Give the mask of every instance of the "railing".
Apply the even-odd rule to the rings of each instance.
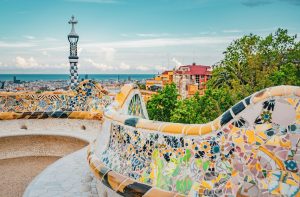
[[[299,195],[300,139],[300,88],[291,86],[281,86],[265,89],[246,98],[235,105],[215,120],[206,124],[181,124],[147,120],[147,112],[138,89],[133,85],[126,85],[116,97],[115,102],[108,106],[104,114],[104,120],[101,133],[94,144],[89,148],[88,159],[92,171],[100,179],[105,187],[111,189],[121,195],[150,196],[174,195],[207,196],[251,196],[272,195],[295,196]]]

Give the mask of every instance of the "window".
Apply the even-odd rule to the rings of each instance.
[[[199,75],[196,75],[196,83],[200,84],[199,83]]]
[[[196,82],[198,85],[198,90],[200,88],[200,84],[199,75],[196,75]]]

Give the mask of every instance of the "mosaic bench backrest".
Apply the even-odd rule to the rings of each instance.
[[[0,92],[0,120],[17,119],[34,119],[57,118],[67,118],[90,119],[101,119],[105,107],[111,103],[111,99],[108,94],[100,85],[95,82],[87,79],[79,84],[75,91],[55,92],[49,92],[39,93],[31,92],[27,93],[19,92],[15,93],[11,92]]]
[[[256,93],[246,98],[232,107],[218,118],[210,123],[189,125],[154,121],[143,119],[144,107],[140,106],[142,113],[131,115],[122,114],[122,104],[133,98],[128,96],[132,91],[136,91],[135,87],[128,85],[107,109],[104,115],[104,121],[101,133],[89,151],[88,159],[92,170],[96,176],[100,177],[104,185],[116,191],[120,195],[150,196],[161,195],[220,196],[267,196],[271,195],[300,196],[299,188],[300,180],[300,88],[291,86],[281,86],[269,88]]]

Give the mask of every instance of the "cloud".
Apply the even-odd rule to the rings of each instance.
[[[67,68],[71,67],[70,66],[70,64],[68,63],[62,63],[61,62],[60,67]],[[79,68],[79,63],[78,66]]]
[[[221,32],[226,33],[239,33],[243,32],[240,30],[234,29],[230,29],[228,30],[224,30]]]
[[[44,38],[44,41],[48,41],[53,42],[54,41],[58,41],[58,39],[56,38],[51,37],[48,37]]]
[[[26,35],[23,36],[23,37],[29,40],[34,40],[36,38],[34,36]]]
[[[170,60],[173,61],[176,65],[176,67],[180,67],[178,66],[184,65],[174,57]]]
[[[124,70],[128,70],[132,67],[131,66],[123,62],[122,61],[119,67],[119,69]]]
[[[92,3],[107,4],[114,4],[120,2],[116,0],[65,0],[67,1],[74,2],[88,3]]]
[[[38,66],[38,64],[36,60],[32,57],[28,58],[27,59],[20,56],[17,56],[15,59],[16,66],[20,68],[32,68]]]
[[[116,53],[116,49],[111,47],[103,47],[99,50],[103,53],[104,53],[104,54],[106,61],[110,61],[109,62],[113,61],[115,53]]]
[[[136,34],[137,36],[142,37],[162,37],[167,36],[170,34],[166,33],[157,34],[149,33],[140,33]]]
[[[42,51],[42,53],[44,56],[48,56],[49,58],[50,54],[46,51]]]
[[[0,41],[0,47],[3,48],[24,48],[37,46],[35,44],[27,42],[16,42],[10,43],[12,42],[6,42]]]
[[[142,71],[148,71],[151,69],[149,67],[145,66],[137,66],[136,69]]]
[[[154,70],[160,71],[164,71],[168,70],[168,68],[164,66],[158,65],[154,67],[156,69]]]
[[[242,0],[242,1],[241,3],[246,6],[249,7],[255,7],[265,5],[270,4],[273,2],[270,0]]]
[[[2,67],[8,67],[8,65],[1,62],[0,63],[0,67],[4,68]]]
[[[83,50],[83,48],[82,47],[78,47],[78,52],[77,50],[78,56],[80,56]]]
[[[183,59],[187,62],[192,62],[191,53],[191,47],[200,51],[204,50],[207,53],[216,53],[215,48],[226,48],[226,43],[230,43],[233,39],[238,37],[236,35],[216,36],[209,35],[205,36],[199,36],[187,35],[180,37],[168,37],[156,38],[138,37],[134,38],[130,36],[118,41],[94,42],[90,40],[81,41],[78,46],[79,61],[82,67],[79,72],[94,73],[113,73],[155,73],[170,69],[169,65],[165,64],[166,60],[166,51],[173,57],[183,61]],[[4,72],[8,72],[29,73],[51,73],[60,72],[68,73],[69,68],[69,64],[61,64],[68,62],[69,49],[67,39],[64,43],[60,41],[52,42],[47,42],[36,38],[33,40],[25,40],[21,42],[9,40],[0,40],[0,45],[5,47],[0,47],[0,52],[2,55],[2,59],[0,59]],[[214,61],[220,57],[214,54],[213,56],[201,58],[202,64],[210,64],[206,61]],[[9,65],[9,68],[3,68],[3,64]],[[7,47],[20,47],[18,48],[5,48]],[[176,64],[171,62],[173,68]],[[32,47],[30,50],[25,47]]]
[[[229,37],[231,36],[223,37],[218,37],[214,36],[208,37],[202,36],[204,37],[200,37],[178,38],[161,38],[149,39],[131,40],[114,42],[100,43],[89,43],[81,44],[82,47],[87,48],[99,50],[99,48],[112,48],[116,49],[123,48],[139,48],[160,47],[174,46],[193,45],[208,45],[223,44],[227,44],[231,42],[232,40],[236,38],[237,37]]]
[[[99,63],[97,63],[93,60],[89,58],[85,59],[85,61],[89,63],[96,68],[102,70],[112,70],[113,68],[114,67],[105,64]]]

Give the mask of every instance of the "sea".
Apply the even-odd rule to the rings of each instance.
[[[0,81],[13,81],[15,75],[16,79],[16,80],[27,81],[48,81],[65,80],[69,80],[69,75],[67,74],[0,74]],[[80,74],[78,79],[83,79],[87,78],[89,79],[102,81],[121,80],[136,80],[140,81],[152,78],[156,75],[152,74]]]

